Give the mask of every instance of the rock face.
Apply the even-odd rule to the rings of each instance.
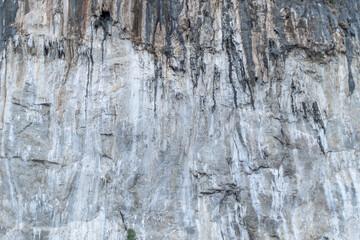
[[[358,89],[360,82],[360,4],[358,0],[201,0],[0,0],[0,231],[0,239],[125,239],[128,229],[134,229],[138,239],[359,239],[360,233],[360,167],[359,160],[360,120],[360,97]]]

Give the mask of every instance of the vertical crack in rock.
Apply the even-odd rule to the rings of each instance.
[[[352,68],[351,63],[352,65],[354,47],[350,35],[349,37],[349,33],[347,33],[346,40],[346,54],[348,65],[348,86],[350,95],[353,94],[353,93],[355,89],[355,84],[352,71]]]
[[[220,72],[217,65],[216,67],[215,65],[214,69],[212,83],[212,96],[213,102],[212,111],[213,113],[216,109],[216,92],[217,92],[219,87],[218,86],[220,83],[220,79],[221,77]]]
[[[228,57],[229,72],[228,75],[231,86],[233,91],[233,95],[235,108],[238,108],[237,96],[237,92],[236,88],[234,84],[233,75],[233,58],[232,60],[229,44],[229,39],[227,39],[225,44],[226,44],[227,53]]]
[[[252,1],[246,0],[245,1],[239,0],[239,10],[241,18],[241,35],[245,53],[247,68],[249,76],[247,80],[249,86],[249,90],[252,95],[252,91],[251,88],[254,87],[255,83],[255,67],[254,62],[252,56],[253,52],[252,41],[252,35],[251,33],[253,28],[254,22],[253,15],[253,6],[254,8]],[[253,101],[252,99],[252,103],[253,105]]]
[[[6,48],[8,41],[8,40],[16,34],[16,29],[14,25],[17,11],[19,5],[17,0],[8,0],[4,1],[0,1],[0,53],[2,54],[4,49]]]
[[[135,42],[139,42],[141,41],[142,31],[142,14],[143,10],[142,7],[143,5],[142,0],[135,0],[132,7],[132,12],[134,17],[133,22],[132,33],[133,41]]]
[[[323,129],[325,133],[326,131],[325,126],[321,116],[321,113],[319,108],[317,102],[314,102],[312,106],[313,106],[313,113],[314,121],[319,124],[322,129]]]
[[[121,16],[121,8],[122,0],[116,0],[116,5],[117,15],[116,22],[120,24],[121,24],[121,20],[120,22]]]
[[[103,10],[100,15],[101,16],[98,16],[94,22],[94,27],[91,29],[95,28],[95,32],[97,32],[98,28],[100,28],[101,27],[103,31],[103,36],[101,44],[102,62],[104,59],[104,43],[106,39],[106,38],[109,34],[109,27],[112,25],[113,21],[109,11],[107,11]],[[93,35],[93,31],[91,34]],[[93,36],[90,37],[93,38]]]
[[[158,88],[158,82],[161,81],[162,83],[162,71],[161,64],[157,58],[156,58],[154,63],[155,67],[155,76],[153,80],[154,88],[153,86],[154,92],[153,101],[154,101],[153,105],[154,115],[156,116],[157,107],[156,102],[157,104]]]
[[[90,45],[89,54],[87,57],[87,69],[88,69],[87,73],[85,98],[85,118],[87,121],[88,116],[87,112],[88,108],[89,97],[90,93],[90,87],[92,82],[93,74],[93,64],[94,66],[93,51],[94,33],[93,24],[91,24],[91,28]],[[103,52],[102,54],[102,61],[103,59]],[[104,31],[104,36],[105,34],[105,29]],[[104,41],[103,39],[102,43],[103,45],[103,41]]]
[[[87,0],[71,0],[69,8],[70,8],[70,23],[71,33],[78,37],[82,38],[83,36],[83,29],[87,26],[84,26],[86,18],[87,6]]]
[[[232,5],[229,0],[223,5],[224,18],[222,22],[223,32],[223,43],[225,44],[225,48],[228,56],[229,68],[229,80],[233,90],[234,96],[234,104],[237,109],[238,107],[238,96],[237,88],[234,83],[233,74],[235,72],[237,80],[242,87],[245,95],[248,89],[250,98],[250,103],[255,111],[255,105],[252,87],[251,84],[252,79],[249,79],[245,71],[244,63],[234,42],[233,30],[231,25],[233,24],[232,16],[230,14]],[[246,37],[244,37],[245,41],[244,47],[249,47],[248,44],[251,44],[250,36],[248,36],[250,30],[248,29],[244,29]],[[249,70],[253,73],[254,69]]]

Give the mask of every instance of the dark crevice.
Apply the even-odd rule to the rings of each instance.
[[[305,102],[302,102],[303,109],[304,115],[305,120],[307,117],[307,107]]]
[[[218,87],[217,86],[220,81],[220,74],[219,70],[215,65],[213,79],[212,84],[213,82],[212,87],[212,96],[213,102],[212,111],[213,113],[216,109],[216,98],[215,94],[218,89]]]
[[[93,69],[94,62],[93,59],[93,28],[91,25],[90,47],[89,52],[88,63],[87,80],[86,84],[85,103],[85,118],[87,121],[87,113],[88,101],[90,89],[90,85],[92,81]]]
[[[324,131],[326,134],[326,131],[324,123],[321,116],[321,113],[318,106],[317,102],[314,102],[312,108],[313,106],[313,116],[314,122],[318,123],[320,126]]]
[[[239,9],[241,16],[241,24],[240,22],[241,30],[242,34],[241,35],[244,46],[246,60],[248,73],[249,75],[249,79],[247,79],[247,83],[249,87],[250,93],[252,95],[251,89],[255,84],[256,79],[255,74],[255,65],[252,56],[253,51],[252,44],[252,34],[251,32],[254,25],[255,27],[257,23],[256,22],[254,18],[253,20],[254,10],[253,1],[245,0],[241,1],[239,1]]]
[[[16,29],[14,25],[15,20],[17,11],[19,6],[18,5],[18,0],[3,0],[5,1],[0,1],[0,54],[2,54],[2,50],[6,48],[9,39],[13,37],[16,33]]]
[[[237,109],[238,106],[236,86],[232,75],[235,71],[238,83],[242,86],[244,94],[248,93],[250,97],[250,103],[254,111],[255,109],[255,105],[253,91],[253,87],[255,84],[255,76],[252,66],[248,66],[248,70],[252,73],[249,79],[246,72],[244,63],[240,54],[234,42],[233,38],[234,31],[230,23],[233,22],[231,14],[229,13],[233,5],[228,1],[223,7],[224,19],[222,23],[223,33],[223,42],[225,46],[226,52],[228,56],[229,68],[229,80],[233,90],[234,94],[234,103]],[[251,59],[247,59],[248,61],[252,62],[252,57]],[[248,35],[245,40],[249,40]],[[250,55],[247,51],[245,55]]]
[[[95,31],[96,33],[99,27],[100,29],[100,26],[103,30],[103,37],[101,45],[102,57],[102,62],[104,59],[104,43],[106,39],[107,36],[110,35],[109,32],[109,27],[112,25],[113,21],[109,11],[102,11],[100,15],[101,16],[96,16],[96,20],[94,21],[94,25]]]
[[[202,171],[197,171],[196,169],[193,173],[193,175],[194,177],[199,179],[203,177],[206,177],[211,178],[212,176],[212,174]]]
[[[210,188],[206,190],[202,191],[200,191],[200,194],[205,195],[211,195],[220,193],[224,193],[225,195],[225,197],[233,194],[237,195],[237,194],[245,189],[242,188],[237,186],[236,184],[232,183],[227,183],[223,186],[219,188]]]
[[[21,134],[22,133],[34,123],[31,122],[29,123],[19,131],[18,130],[17,134]]]
[[[326,152],[323,145],[322,146],[321,138],[319,135],[318,140],[319,147],[321,151],[325,156],[326,154]]]
[[[60,165],[59,163],[50,161],[43,159],[31,159],[31,161],[38,163],[44,164],[59,165]]]
[[[112,137],[113,135],[113,133],[100,133],[100,136]]]
[[[125,221],[124,213],[123,215],[122,211],[119,211],[121,218],[125,231],[129,230],[128,229]]]
[[[155,60],[155,76],[153,80],[152,80],[154,92],[154,116],[157,116],[157,102],[159,80],[161,82],[163,82],[162,69],[162,65],[156,55]]]
[[[230,83],[232,87],[233,92],[234,104],[236,108],[238,108],[237,99],[237,93],[235,85],[234,87],[233,76],[233,67],[232,63],[231,54],[227,46],[228,63],[229,65],[229,71],[228,75]]]
[[[260,170],[266,169],[270,169],[270,167],[268,166],[259,166],[255,168],[253,168],[249,166],[249,169],[253,172],[258,172]]]

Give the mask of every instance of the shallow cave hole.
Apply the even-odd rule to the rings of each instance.
[[[111,16],[109,11],[104,11],[104,10],[101,12],[100,19],[102,19],[106,21],[111,21]]]
[[[95,29],[99,29],[97,28],[102,27],[107,33],[108,26],[108,22],[109,24],[112,20],[111,15],[109,11],[105,11],[103,10],[100,15],[101,16],[97,16],[97,18],[94,23],[94,24]]]

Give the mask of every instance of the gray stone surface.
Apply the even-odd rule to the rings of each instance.
[[[171,1],[159,0],[32,0],[14,1],[0,0],[0,239],[125,239],[127,229],[134,229],[138,239],[328,239],[358,239],[360,235],[360,176],[359,151],[360,129],[360,97],[358,89],[360,82],[360,3],[356,0],[315,1],[245,0],[175,0]]]

